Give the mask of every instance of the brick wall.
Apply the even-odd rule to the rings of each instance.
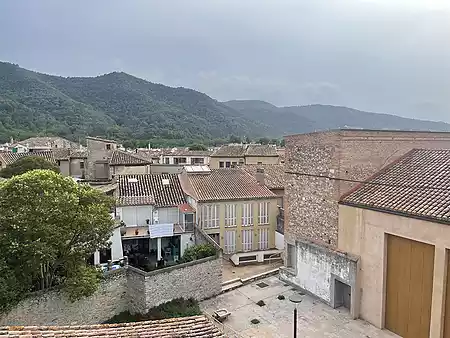
[[[284,201],[285,205],[285,234],[287,242],[292,242],[296,239],[304,238],[336,246],[338,230],[338,206],[337,202],[341,196],[357,184],[324,178],[314,177],[315,175],[354,180],[365,180],[386,165],[399,158],[407,152],[414,148],[450,148],[450,133],[416,132],[386,131],[344,130],[296,135],[286,137],[286,164],[287,178]],[[299,172],[307,175],[290,174],[289,172]]]
[[[125,268],[107,273],[99,288],[95,294],[87,298],[74,302],[70,302],[62,291],[58,289],[51,290],[46,292],[38,292],[20,302],[12,311],[0,317],[0,325],[69,325],[102,323],[115,315],[128,309],[127,288],[127,278]]]

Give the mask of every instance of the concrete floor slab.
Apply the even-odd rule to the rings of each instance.
[[[283,266],[282,262],[276,262],[265,264],[254,264],[234,266],[234,264],[228,259],[224,258],[223,261],[222,274],[222,278],[223,282],[239,278],[243,279],[251,277],[258,274],[272,270],[281,266]]]
[[[225,308],[232,312],[225,324],[232,331],[237,332],[236,336],[228,333],[229,337],[272,337],[289,338],[293,336],[293,311],[296,305],[289,301],[289,297],[298,291],[280,281],[277,276],[271,276],[228,292],[211,299],[203,301],[200,305],[203,311],[211,314],[219,308]],[[298,316],[298,337],[307,338],[391,338],[396,336],[387,331],[380,330],[361,320],[353,320],[346,309],[333,309],[319,301],[307,295],[302,295],[302,302],[297,304]],[[268,287],[262,288],[255,285],[261,282],[267,283]],[[255,303],[262,299],[266,304],[260,307]],[[251,319],[258,319],[261,323],[255,324],[251,323]],[[277,295],[283,295],[285,299],[279,300]]]

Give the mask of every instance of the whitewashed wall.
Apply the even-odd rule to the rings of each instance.
[[[117,213],[121,220],[123,220],[127,226],[143,226],[147,225],[146,220],[150,218],[150,223],[152,222],[152,218],[153,206],[124,206],[117,208]]]

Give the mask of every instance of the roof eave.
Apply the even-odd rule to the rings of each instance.
[[[389,209],[380,208],[372,206],[344,201],[339,201],[338,204],[367,210],[375,211],[388,214],[405,217],[410,218],[442,224],[450,225],[450,220],[446,220],[433,217],[415,214]]]

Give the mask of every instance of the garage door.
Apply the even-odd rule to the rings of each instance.
[[[450,267],[449,250],[447,250],[447,270],[446,291],[445,308],[444,331],[444,338],[450,338]]]
[[[385,328],[399,335],[404,338],[428,338],[430,329],[432,290],[434,263],[434,246],[396,236],[388,235],[387,240],[387,264],[386,287],[386,297]]]

